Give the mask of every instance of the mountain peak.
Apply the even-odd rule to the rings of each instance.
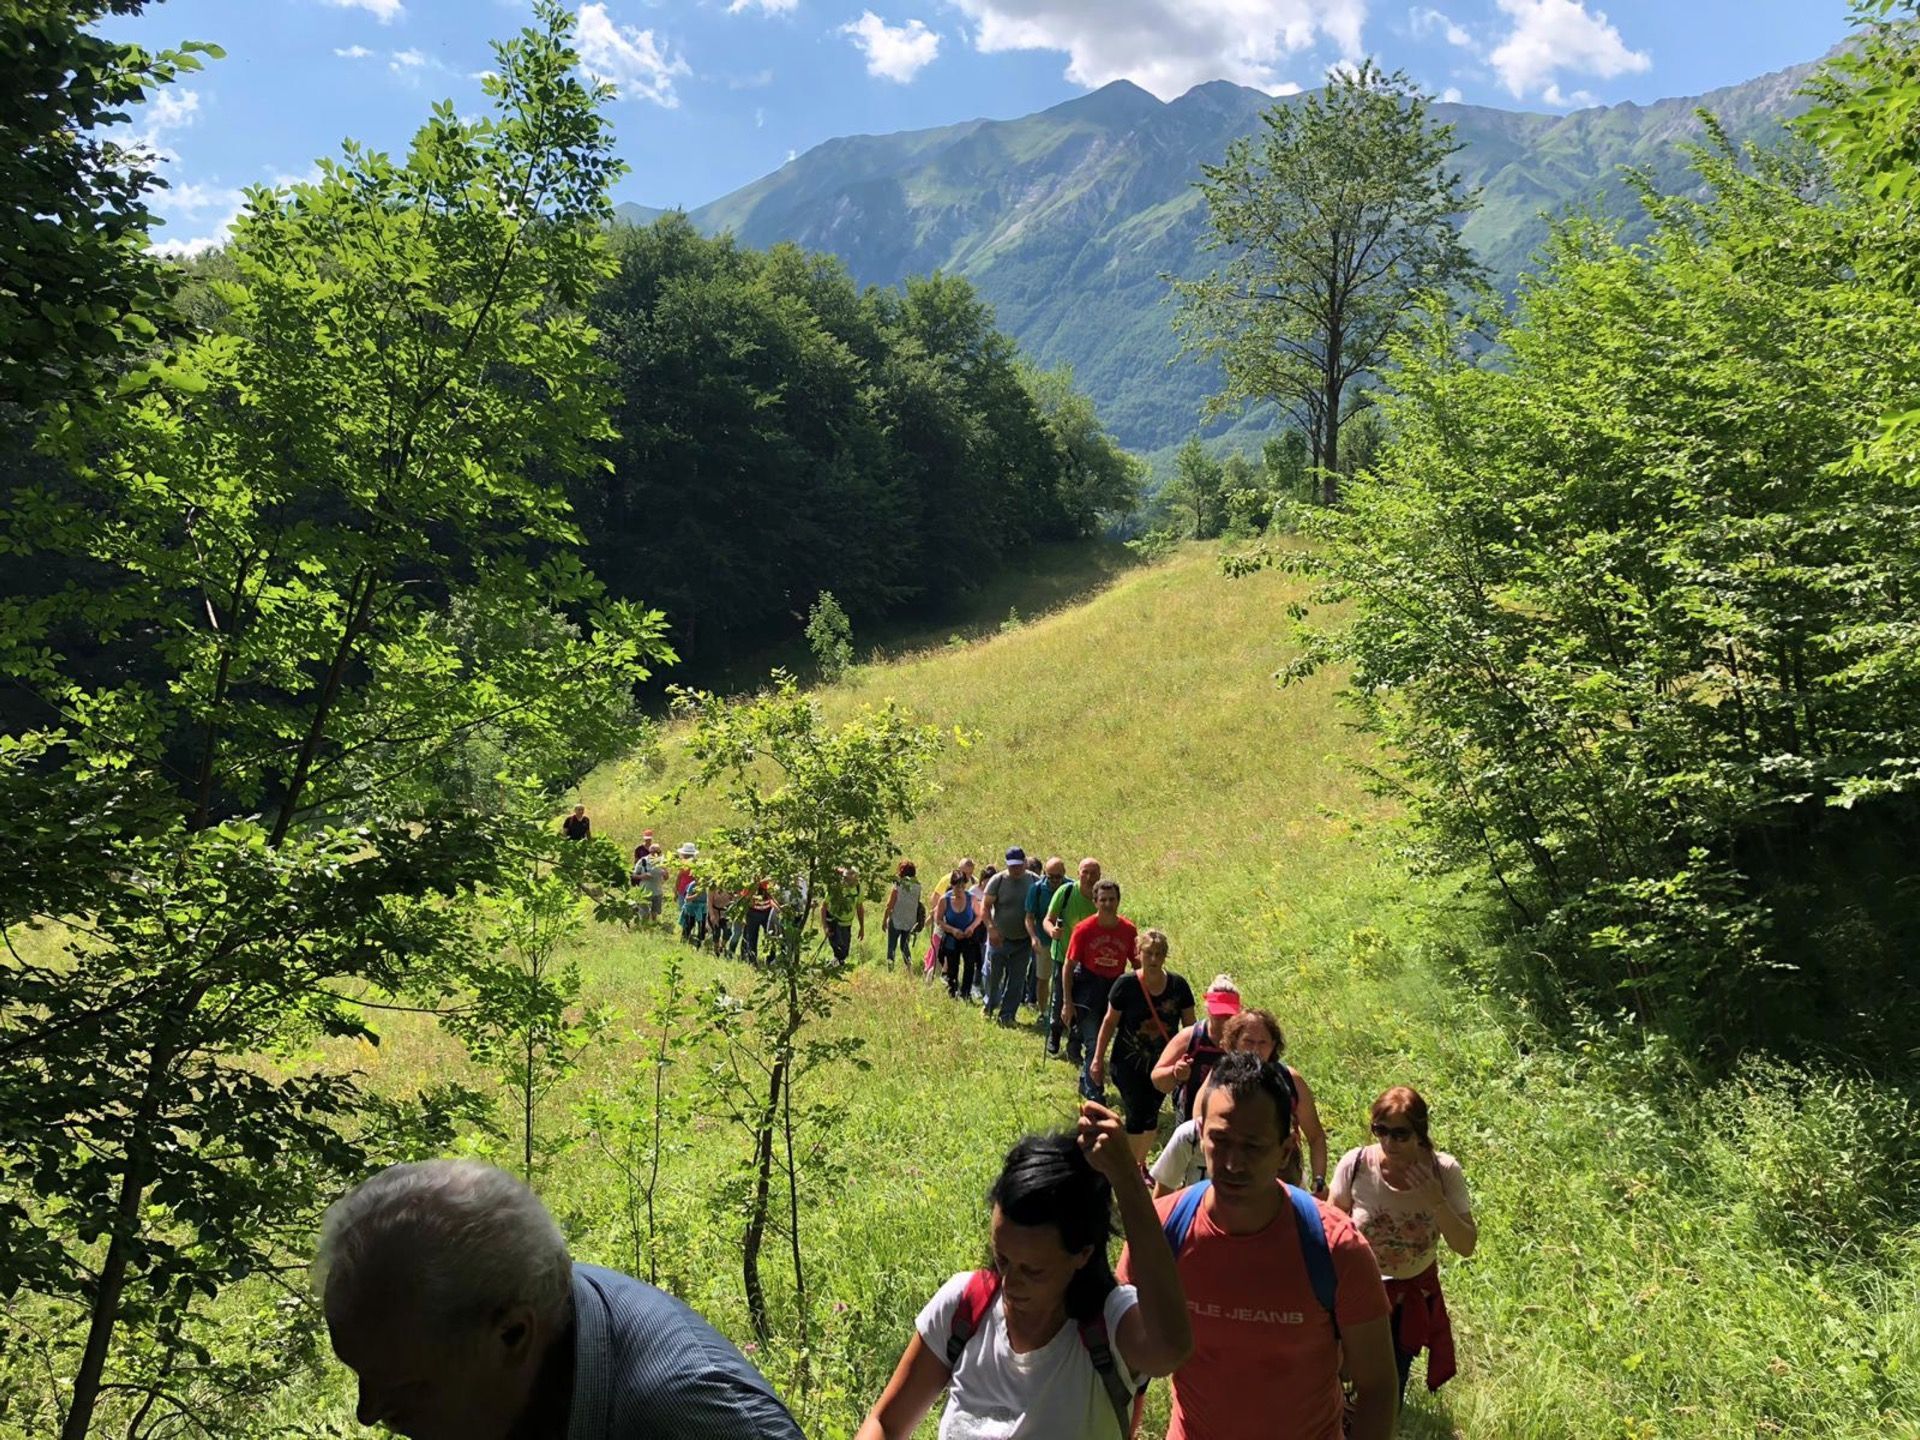
[[[1160,111],[1164,103],[1130,80],[1119,79],[1091,92],[1054,106],[1041,113],[1056,117],[1077,117],[1107,123],[1129,123]]]
[[[1233,113],[1266,106],[1273,99],[1262,91],[1223,79],[1215,79],[1194,86],[1170,103],[1169,108],[1184,111],[1203,111],[1219,113]]]

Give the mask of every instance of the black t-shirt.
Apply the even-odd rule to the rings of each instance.
[[[1108,994],[1108,1005],[1119,1012],[1114,1054],[1150,1065],[1157,1060],[1169,1039],[1178,1032],[1184,1014],[1195,1006],[1195,997],[1188,982],[1176,973],[1167,971],[1166,984],[1159,996],[1148,997],[1139,971],[1130,971],[1114,980]],[[1156,1011],[1160,1020],[1157,1028],[1152,1017]]]
[[[567,839],[577,841],[584,840],[589,837],[591,829],[590,817],[583,815],[578,816],[570,815],[563,819],[563,831]]]

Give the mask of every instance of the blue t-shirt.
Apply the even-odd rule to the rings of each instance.
[[[566,1440],[650,1440],[658,1435],[693,1440],[805,1440],[795,1421],[765,1380],[736,1347],[678,1299],[640,1281],[607,1269],[575,1264],[572,1279],[576,1332],[573,1386]]]

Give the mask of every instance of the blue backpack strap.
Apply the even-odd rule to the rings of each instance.
[[[1174,1205],[1163,1224],[1163,1231],[1176,1262],[1186,1241],[1194,1219],[1211,1182],[1204,1179],[1180,1191]]]
[[[963,1290],[949,1332],[945,1356],[947,1367],[951,1373],[956,1367],[967,1343],[977,1331],[1000,1289],[1000,1277],[996,1269],[973,1271]]]
[[[1294,1212],[1309,1280],[1317,1301],[1326,1312],[1338,1340],[1339,1328],[1336,1310],[1337,1278],[1318,1202],[1307,1192],[1291,1185],[1284,1185],[1285,1190]]]

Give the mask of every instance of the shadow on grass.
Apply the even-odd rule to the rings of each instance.
[[[1409,1398],[1401,1412],[1395,1433],[1399,1440],[1455,1440],[1460,1435],[1446,1401],[1436,1394],[1427,1393],[1417,1380],[1409,1388]]]
[[[968,644],[999,632],[1015,613],[1022,624],[1084,603],[1144,563],[1120,542],[1098,540],[1040,543],[1020,552],[1009,566],[988,576],[976,588],[935,596],[912,610],[882,621],[855,626],[854,648],[862,663],[882,663],[958,641]],[[818,683],[818,670],[803,635],[795,635],[693,677],[665,674],[674,683],[693,683],[726,695],[746,692],[761,686],[774,669],[785,669],[806,686]]]

